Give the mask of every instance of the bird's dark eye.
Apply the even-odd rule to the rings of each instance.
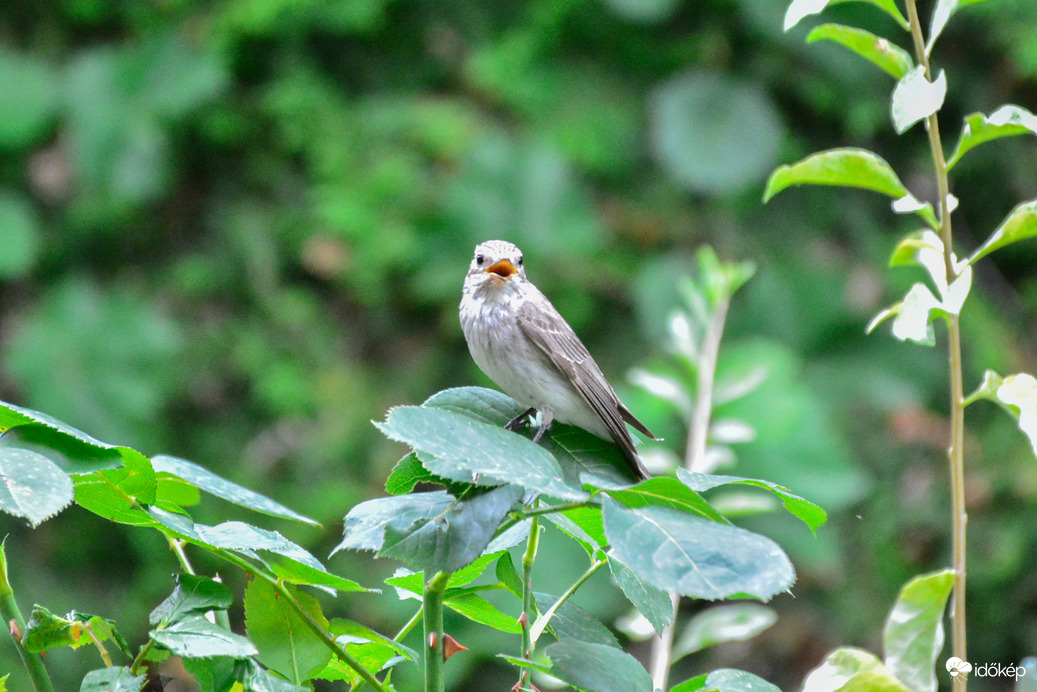
[[[520,267],[523,266],[523,257],[521,256],[520,255],[517,261],[517,265]]]
[[[475,261],[477,266],[481,266],[484,262],[484,258],[483,254],[480,253],[475,256]]]

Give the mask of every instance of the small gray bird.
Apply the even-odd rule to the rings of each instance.
[[[518,247],[506,241],[490,240],[478,245],[465,280],[459,318],[472,356],[483,372],[515,400],[529,409],[508,423],[508,429],[519,429],[537,409],[542,413],[542,423],[533,440],[537,442],[554,420],[577,426],[617,445],[634,473],[641,478],[650,477],[635,451],[634,442],[625,422],[653,440],[657,438],[624,406],[575,332],[540,290],[526,278],[522,254]]]

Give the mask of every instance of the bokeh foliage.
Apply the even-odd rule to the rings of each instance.
[[[318,518],[327,530],[298,529],[291,537],[326,556],[346,509],[375,494],[401,452],[369,424],[393,404],[415,403],[448,386],[485,382],[469,359],[455,315],[461,281],[475,242],[501,236],[522,245],[532,277],[576,328],[614,382],[630,365],[658,366],[668,313],[695,248],[708,241],[725,257],[754,260],[760,269],[732,305],[722,367],[736,373],[763,366],[769,376],[759,390],[722,413],[752,423],[757,439],[738,447],[734,474],[772,479],[827,508],[833,520],[812,540],[790,523],[759,527],[789,549],[801,575],[795,602],[779,603],[779,622],[754,643],[752,658],[731,648],[681,662],[696,671],[732,664],[790,688],[834,641],[878,649],[882,617],[907,578],[947,563],[942,362],[936,355],[862,332],[870,315],[909,285],[885,286],[882,266],[905,227],[891,228],[884,199],[810,189],[760,205],[764,179],[773,166],[836,144],[854,143],[881,153],[920,197],[930,176],[922,138],[894,138],[887,110],[890,81],[835,45],[802,45],[810,22],[782,34],[783,0],[543,0],[483,3],[394,2],[375,0],[260,0],[132,2],[7,0],[0,16],[0,398],[49,412],[106,440],[188,458]],[[1036,470],[1025,440],[992,410],[988,420],[970,411],[971,650],[976,660],[1010,662],[1037,650]],[[76,606],[145,626],[148,610],[168,592],[171,563],[163,545],[68,513],[34,531],[4,519],[16,589],[60,612]],[[955,17],[935,55],[951,82],[946,121],[1010,101],[1034,109],[1037,87],[1037,7],[1029,0],[990,0]],[[979,270],[964,325],[970,373],[1033,371],[1037,247],[1022,243]],[[1037,164],[1032,138],[979,149],[957,168],[958,239],[972,251],[1017,201],[1035,197]],[[681,428],[674,411],[652,410],[628,387],[628,404],[679,451]],[[495,684],[503,668],[476,653],[451,668],[474,689]],[[396,616],[360,599],[330,606],[389,631]],[[889,18],[853,2],[830,10],[880,28]],[[329,563],[343,573],[390,569],[348,554]],[[86,592],[87,603],[71,602],[70,580]],[[490,635],[485,656],[500,650]]]

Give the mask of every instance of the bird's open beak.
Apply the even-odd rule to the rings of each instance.
[[[498,281],[501,281],[506,279],[518,271],[509,259],[502,259],[489,267],[485,270],[488,274],[495,275],[491,277]]]

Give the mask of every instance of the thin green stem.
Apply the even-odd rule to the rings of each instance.
[[[40,654],[31,653],[23,646],[22,641],[26,628],[25,622],[17,605],[12,587],[9,582],[6,555],[4,541],[0,543],[0,614],[10,628],[12,640],[33,685],[34,692],[54,692],[53,686]]]
[[[531,644],[534,646],[556,612],[587,580],[603,566],[607,564],[607,560],[594,560],[588,568],[552,605],[548,610],[537,618],[530,630]]]
[[[531,624],[535,615],[533,603],[532,574],[539,543],[539,516],[533,516],[529,536],[527,540],[527,547],[522,559],[522,597],[523,609],[521,619],[521,646],[520,657],[530,659],[533,653],[533,641],[531,635]],[[529,673],[528,669],[522,669],[517,688],[523,692],[529,692]]]
[[[963,385],[961,340],[959,315],[951,315],[948,320],[948,345],[950,390],[951,436],[948,454],[952,510],[952,558],[955,577],[952,592],[951,626],[953,655],[967,661],[966,614],[966,539],[967,517],[965,502],[964,456],[964,414],[965,402]],[[937,113],[926,118],[926,127],[936,175],[939,198],[940,237],[943,243],[946,277],[948,286],[958,277],[954,259],[948,170],[941,140]],[[924,69],[926,78],[931,80],[931,68],[925,49],[921,25],[915,0],[906,0],[907,11],[916,57]],[[960,689],[964,692],[967,683],[963,681]]]
[[[424,640],[423,647],[425,662],[425,692],[445,692],[444,664],[444,645],[443,606],[444,594],[449,578],[449,573],[439,572],[425,583],[423,601]]]

